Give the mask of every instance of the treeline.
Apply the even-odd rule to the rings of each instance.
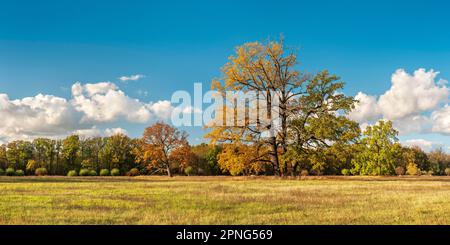
[[[157,123],[146,129],[143,138],[134,139],[122,134],[105,137],[82,138],[76,134],[60,140],[41,138],[30,141],[14,141],[0,146],[0,175],[46,175],[93,176],[97,175],[108,176],[126,175],[130,176],[166,174],[187,175],[275,175],[275,170],[268,159],[254,159],[255,151],[262,151],[253,144],[238,145],[232,144],[202,144],[191,147],[186,139],[186,134],[165,123]],[[355,143],[347,144],[336,144],[329,147],[311,149],[302,155],[289,150],[281,160],[281,167],[287,166],[291,175],[450,175],[450,155],[439,149],[426,153],[418,147],[405,147],[396,142],[396,133],[390,122],[381,121],[375,125],[368,127]]]

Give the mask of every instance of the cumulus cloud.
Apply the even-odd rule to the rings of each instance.
[[[123,81],[121,82],[132,81],[136,81],[145,77],[144,75],[140,74],[135,74],[137,75],[123,76],[119,77],[119,80]]]
[[[79,129],[72,132],[74,134],[85,137],[96,137],[101,136],[103,135],[101,131],[94,126],[94,127],[86,129]]]
[[[437,142],[430,141],[423,139],[410,139],[412,140],[407,140],[401,143],[404,145],[412,147],[412,146],[416,146],[420,148],[426,152],[429,152],[439,148],[443,148],[444,146],[444,144]]]
[[[109,128],[105,129],[105,135],[107,136],[111,136],[119,134],[127,135],[128,133],[125,129],[121,128]]]
[[[445,86],[439,86],[435,80],[438,73],[431,70],[419,69],[415,71],[413,75],[408,74],[405,70],[399,69],[392,76],[392,86],[387,92],[380,96],[378,103],[385,118],[390,119],[397,119],[434,109],[443,102],[448,100],[449,92],[448,88]]]
[[[349,114],[349,118],[355,121],[360,122],[364,122],[376,120],[380,118],[380,108],[378,107],[377,100],[376,96],[374,96],[368,95],[362,92],[359,92],[355,97],[355,98],[358,102],[355,106],[355,107]]]
[[[130,122],[139,123],[145,123],[154,118],[159,118],[163,119],[167,118],[165,113],[157,113],[163,111],[159,108],[162,106],[166,109],[170,106],[170,101],[161,101],[154,104],[148,104],[127,96],[124,92],[120,90],[113,84],[108,82],[92,84],[82,84],[78,82],[72,86],[72,93],[73,99],[71,102],[76,110],[83,113],[82,122],[88,122],[101,123],[117,121],[122,118]]]
[[[433,123],[432,131],[436,133],[449,134],[450,134],[450,108],[449,103],[442,108],[433,112],[431,116]]]
[[[359,102],[349,114],[349,118],[358,122],[362,125],[368,125],[380,119],[385,119],[392,120],[395,127],[399,130],[400,134],[417,133],[427,133],[431,132],[449,134],[450,133],[449,112],[448,105],[441,107],[449,101],[450,89],[446,86],[447,81],[441,79],[437,80],[436,78],[439,73],[432,70],[418,69],[412,75],[407,73],[404,69],[399,69],[392,74],[390,89],[383,94],[378,98],[373,95],[368,95],[360,91],[355,97]]]
[[[11,100],[7,94],[0,94],[0,142],[4,143],[12,140],[21,139],[31,140],[38,137],[59,138],[72,134],[77,134],[88,137],[107,135],[118,133],[127,133],[123,128],[108,128],[101,131],[98,126],[102,128],[115,121],[124,121],[132,123],[151,123],[152,121],[169,119],[172,108],[171,102],[165,100],[152,103],[145,103],[128,96],[113,83],[109,82],[93,83],[82,84],[78,82],[72,85],[72,100],[49,95],[39,94],[33,97]]]
[[[25,139],[39,137],[53,137],[67,133],[79,128],[77,121],[79,117],[71,105],[66,99],[57,97],[50,95],[45,95],[39,94],[34,97],[28,97],[16,100],[10,100],[7,94],[0,94],[0,116],[1,120],[0,135],[0,140],[2,137],[4,142],[12,139],[21,138]]]

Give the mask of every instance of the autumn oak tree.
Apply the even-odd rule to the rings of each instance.
[[[332,139],[338,134],[348,129],[354,129],[356,124],[344,120],[343,115],[337,116],[339,112],[344,113],[350,110],[355,102],[352,98],[337,92],[344,86],[338,77],[330,75],[325,71],[321,72],[314,76],[302,73],[295,68],[298,64],[295,52],[284,47],[283,40],[279,42],[270,42],[264,45],[258,42],[248,43],[236,48],[236,54],[230,57],[228,62],[222,69],[224,77],[213,81],[212,88],[217,90],[225,99],[228,91],[254,92],[258,94],[256,99],[264,102],[263,108],[267,108],[267,124],[258,116],[256,122],[249,120],[249,116],[236,117],[240,110],[246,110],[243,114],[248,115],[253,111],[259,111],[261,107],[251,108],[247,102],[236,107],[236,103],[225,103],[217,108],[219,119],[225,121],[234,116],[234,124],[221,124],[217,120],[209,125],[213,129],[206,136],[212,143],[223,142],[240,145],[245,144],[250,144],[260,151],[252,155],[254,158],[247,161],[268,161],[272,165],[274,174],[287,175],[290,170],[287,164],[280,165],[280,159],[290,148],[291,142],[296,144],[293,150],[300,151],[310,146],[326,145],[327,140]],[[327,124],[331,120],[340,126],[335,130],[327,130]],[[272,107],[277,107],[278,125],[272,124],[276,119],[272,112]],[[272,133],[264,135],[268,131]],[[275,98],[278,103],[274,104]]]
[[[193,157],[190,147],[187,140],[187,134],[163,122],[159,122],[145,129],[141,142],[142,146],[141,152],[138,156],[138,161],[146,166],[150,170],[155,169],[158,171],[165,171],[169,177],[172,177],[172,165],[177,164],[185,167]]]

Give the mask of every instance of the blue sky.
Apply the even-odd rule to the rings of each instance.
[[[220,76],[220,68],[237,45],[252,41],[263,41],[269,38],[276,39],[283,33],[287,45],[299,48],[300,69],[309,72],[327,69],[341,77],[346,83],[345,94],[355,95],[360,91],[370,95],[379,96],[391,88],[391,75],[400,68],[411,74],[419,68],[432,69],[440,72],[438,78],[450,80],[450,21],[448,17],[449,1],[284,1],[273,1],[54,1],[0,1],[0,93],[7,94],[11,100],[34,96],[40,93],[65,98],[70,101],[72,96],[70,88],[75,82],[90,83],[109,81],[116,84],[127,96],[146,102],[169,100],[175,90],[192,90],[194,82],[202,82],[207,88],[213,78]],[[401,140],[424,139],[450,146],[449,134],[413,132],[402,135]],[[146,124],[118,120],[99,127],[120,127],[126,129],[131,136],[138,137]],[[117,77],[143,73],[144,78],[137,81],[121,82]],[[200,128],[187,128],[193,142],[202,135]],[[430,116],[434,109],[420,113]]]

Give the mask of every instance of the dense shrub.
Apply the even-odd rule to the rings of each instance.
[[[97,176],[97,172],[94,170],[90,170],[89,172],[89,176]]]
[[[342,169],[341,171],[342,175],[347,176],[351,175],[351,173],[349,169]]]
[[[1,176],[5,175],[5,171],[1,168],[0,169],[0,176]]]
[[[111,176],[119,176],[120,174],[120,170],[116,168],[115,168],[111,170]]]
[[[14,168],[10,168],[12,167],[6,169],[6,175],[9,176],[14,176],[15,175],[15,171]]]
[[[90,171],[87,169],[82,169],[79,171],[79,175],[82,176],[89,176],[90,175]]]
[[[139,176],[140,174],[139,170],[137,168],[133,168],[125,175],[130,176]]]
[[[406,173],[409,175],[419,175],[421,174],[421,170],[418,168],[416,164],[412,163],[408,164]]]
[[[309,173],[308,170],[304,169],[302,171],[301,169],[300,175],[303,176],[308,176]]]
[[[445,171],[444,171],[447,176],[450,176],[450,168],[446,168]]]
[[[396,175],[401,176],[405,174],[405,170],[404,167],[400,166],[399,166],[395,168],[395,171]]]
[[[194,170],[191,166],[187,166],[189,167],[186,167],[184,171],[186,175],[190,176],[194,174]]]
[[[70,177],[77,176],[77,172],[74,170],[70,170],[67,175],[68,176]]]
[[[20,170],[16,170],[15,173],[16,176],[24,176],[24,171],[19,169]]]
[[[100,174],[100,176],[109,176],[110,175],[110,171],[107,169],[101,169]]]
[[[48,174],[48,172],[46,168],[37,168],[35,171],[35,175],[38,176],[44,176]]]

